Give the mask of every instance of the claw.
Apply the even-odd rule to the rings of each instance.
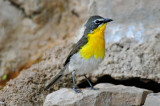
[[[79,89],[73,88],[73,89],[76,93],[80,93],[83,92]]]
[[[87,81],[90,86],[89,89],[94,90],[98,90],[100,88],[94,88],[90,81],[89,80],[86,75],[84,75]]]

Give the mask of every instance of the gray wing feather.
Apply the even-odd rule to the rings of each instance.
[[[68,61],[69,62],[71,57],[81,49],[81,47],[83,47],[86,43],[87,45],[88,39],[86,36],[83,36],[74,46],[67,58],[64,64],[64,67],[67,63],[68,65]]]

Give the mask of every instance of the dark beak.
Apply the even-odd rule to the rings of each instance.
[[[107,23],[113,21],[112,19],[106,19],[105,18],[104,23]]]

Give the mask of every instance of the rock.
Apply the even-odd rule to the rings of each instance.
[[[59,43],[64,39],[69,38],[74,35],[79,28],[87,17],[87,13],[86,9],[89,8],[84,4],[90,1],[86,0],[83,5],[80,1],[67,0],[67,1],[60,0],[56,2],[52,2],[49,0],[42,1],[38,0],[8,0],[6,1],[0,1],[0,14],[1,18],[0,21],[0,89],[1,87],[1,83],[6,82],[1,80],[4,75],[7,76],[6,81],[17,76],[21,70],[29,68],[31,65],[41,61],[42,55],[45,50],[54,46]],[[78,13],[78,16],[74,15]]]
[[[108,26],[106,29],[106,57],[101,66],[99,70],[93,73],[95,74],[92,74],[96,76],[99,75],[111,75],[113,78],[122,80],[123,79],[133,78],[138,77],[144,79],[150,79],[160,83],[160,60],[159,62],[160,54],[160,41],[159,37],[155,37],[160,35],[160,28],[158,27],[160,22],[160,14],[157,14],[160,9],[160,8],[159,4],[158,6],[159,0],[149,1],[139,1],[133,0],[129,1],[119,0],[117,1],[103,0],[101,2],[94,0],[90,0],[89,12],[91,16],[97,14],[103,16],[103,17],[112,18],[114,21],[108,24]]]
[[[27,105],[40,103],[43,104],[42,102],[45,96],[45,93],[39,94],[39,90],[34,88],[43,89],[45,83],[54,75],[53,73],[57,73],[61,67],[63,63],[62,62],[66,56],[69,50],[67,50],[71,47],[71,43],[68,43],[68,39],[72,42],[72,38],[76,33],[79,28],[84,22],[88,15],[85,15],[88,13],[86,4],[88,4],[89,0],[84,1],[82,0],[77,1],[73,0],[59,0],[55,2],[48,0],[43,1],[39,0],[7,0],[3,1],[0,1],[0,17],[1,15],[0,24],[0,89],[5,85],[3,85],[5,81],[2,81],[2,77],[5,75],[7,79],[5,80],[7,81],[11,78],[16,78],[10,81],[4,89],[0,91],[0,96],[7,105],[20,105],[22,104]],[[43,54],[47,49],[51,48],[55,48],[60,52],[65,44],[64,50],[66,47],[67,49],[66,53],[63,52],[61,59],[57,60],[56,57],[53,59],[55,53],[50,53],[47,59],[43,58]],[[38,82],[41,82],[41,84],[35,83],[32,79]],[[51,71],[46,71],[45,67],[47,67]],[[63,45],[61,47],[57,46],[59,44]],[[35,64],[37,64],[35,69],[33,68]],[[50,69],[54,67],[57,70]],[[27,70],[26,71],[19,73],[23,70]],[[49,60],[50,56],[52,61]],[[48,60],[51,62],[48,64]],[[51,67],[49,64],[52,64]],[[48,74],[51,72],[52,74]],[[46,77],[47,79],[43,78]],[[34,95],[40,95],[38,96]]]
[[[97,90],[92,90],[82,89],[82,93],[76,93],[71,89],[63,88],[48,95],[47,95],[46,99],[44,103],[44,106],[62,105],[69,106],[85,106],[83,105],[90,106],[127,106],[138,105],[142,105],[144,102],[147,95],[147,94],[151,93],[151,91],[134,87],[127,87],[122,85],[104,84],[99,84],[94,87],[99,88],[101,89]]]
[[[149,1],[142,1],[132,0],[128,1],[120,0],[117,1],[103,0],[100,2],[96,0],[90,0],[89,12],[91,16],[97,14],[106,17],[112,18],[114,21],[108,25],[108,28],[107,33],[110,38],[109,40],[115,40],[119,39],[119,37],[127,36],[128,37],[148,37],[151,35],[157,34],[160,30],[158,27],[158,26],[160,22],[160,14],[157,14],[160,8],[158,4],[159,4],[159,0]]]
[[[35,1],[29,0],[28,1],[22,0],[9,0],[10,2],[18,6],[20,6],[18,7],[22,9],[25,11],[23,11],[26,16],[30,17],[36,14],[40,14],[42,10],[42,8],[46,7],[44,5],[45,3],[38,0],[33,0]]]
[[[146,96],[148,97],[146,98],[144,106],[159,106],[160,104],[160,93],[152,93]]]
[[[38,105],[42,105],[44,100],[46,96],[49,92],[53,91],[53,89],[44,91],[44,88],[45,86],[48,82],[52,78],[61,70],[63,63],[64,60],[68,54],[68,50],[72,47],[72,44],[63,42],[61,42],[61,45],[58,45],[53,48],[51,48],[45,52],[43,56],[42,61],[37,64],[35,64],[31,67],[27,69],[22,71],[19,76],[14,79],[9,81],[5,87],[1,90],[0,91],[0,101],[3,101],[4,103],[5,104],[13,106],[16,105],[32,106]],[[64,76],[62,80],[53,87],[56,89],[58,89],[62,87],[69,87],[71,88],[73,84],[72,80],[72,76],[71,74],[67,76]],[[79,80],[80,77],[76,77],[79,82],[83,80]]]
[[[160,39],[155,37],[160,35],[158,34],[156,35],[151,37],[148,41],[141,44],[137,43],[138,44],[133,44],[134,41],[130,39],[126,38],[123,39],[118,42],[108,43],[106,45],[107,49],[106,50],[106,56],[103,62],[99,68],[100,69],[96,70],[93,74],[96,76],[99,75],[103,76],[104,75],[111,75],[113,78],[122,80],[123,79],[133,78],[138,77],[144,79],[150,79],[157,82],[158,83],[160,83],[160,60],[159,62],[160,56]]]
[[[9,53],[6,53],[5,49],[7,48],[5,46],[11,47],[13,45],[8,45],[9,39],[12,39],[13,38],[12,35],[16,29],[19,25],[22,19],[22,15],[21,14],[16,8],[11,6],[11,4],[7,1],[0,1],[0,17],[1,15],[0,22],[0,62],[1,60],[0,65],[0,77],[7,73],[8,73],[8,72],[7,68],[8,70],[11,66],[13,71],[14,70],[14,66],[13,68],[12,65],[13,61],[12,63],[10,60],[14,61],[13,56],[15,54],[10,53],[10,55],[12,55],[9,61],[7,63],[7,60],[9,56],[6,55]],[[21,59],[20,57],[18,61],[21,60]],[[7,52],[10,52],[9,49]],[[1,83],[1,78],[0,81]],[[23,57],[22,59],[23,60]],[[9,64],[10,63],[12,64]]]
[[[71,0],[59,0],[55,2],[51,2],[50,0],[4,0],[0,2],[0,43],[0,83],[3,75],[7,75],[7,79],[10,75],[15,76],[20,75],[12,80],[10,80],[4,89],[0,90],[0,101],[2,101],[8,105],[42,105],[45,96],[53,90],[43,91],[45,84],[60,71],[67,56],[73,45],[72,40],[74,43],[73,36],[77,36],[76,32],[88,17],[88,8],[89,0],[77,0],[79,1]],[[109,75],[116,79],[122,80],[130,78],[137,78],[149,80],[150,79],[159,83],[160,83],[160,68],[159,37],[159,18],[159,0],[149,1],[144,0],[138,2],[135,0],[127,1],[121,0],[115,1],[103,0],[100,2],[90,0],[90,4],[92,5],[92,9],[89,7],[91,14],[99,14],[105,17],[113,18],[115,20],[107,26],[106,35],[106,57],[100,67],[90,77],[96,81],[100,76]],[[73,86],[71,75],[63,77],[65,78],[54,86],[55,90],[64,87],[71,87]],[[84,76],[76,76],[77,84],[84,82]],[[24,70],[20,73],[16,73],[22,70]],[[15,71],[16,75],[13,74]]]

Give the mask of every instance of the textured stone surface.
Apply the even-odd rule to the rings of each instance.
[[[41,60],[43,52],[47,49],[50,48],[59,43],[64,39],[68,38],[72,39],[71,36],[75,35],[76,32],[85,20],[87,17],[87,13],[86,9],[89,8],[84,4],[86,3],[87,5],[89,1],[87,0],[85,2],[81,3],[83,1],[64,0],[66,1],[60,0],[56,1],[56,2],[48,0],[26,0],[10,0],[2,1],[4,0],[0,1],[0,17],[1,15],[0,24],[0,82],[3,75],[7,75],[7,78],[11,76],[12,75],[8,76],[8,74],[13,73],[11,74],[16,73],[21,70],[25,69],[38,62]],[[1,89],[1,84],[0,87]]]
[[[129,0],[131,1],[123,0],[118,0],[114,1],[106,0],[102,0],[101,2],[94,0],[90,0],[90,6],[89,11],[91,15],[95,15],[96,14],[111,18],[114,20],[112,23],[109,23],[107,28],[106,29],[106,57],[99,71],[95,72],[95,75],[99,74],[98,73],[103,75],[106,74],[110,75],[114,78],[119,79],[126,79],[136,77],[138,77],[146,79],[151,79],[159,83],[160,83],[160,48],[160,30],[159,26],[160,20],[160,13],[158,12],[160,9],[159,5],[159,0],[155,0],[151,1],[147,0],[145,1]]]
[[[1,0],[0,3],[0,18],[1,16],[0,21],[0,77],[5,74],[6,70],[7,71],[11,66],[13,71],[16,66],[17,68],[17,64],[16,63],[14,63],[16,56],[16,54],[20,56],[18,57],[21,57],[20,52],[19,55],[16,51],[16,47],[15,50],[11,51],[8,49],[6,51],[6,47],[7,48],[12,48],[13,45],[9,45],[10,39],[14,39],[15,38],[11,35],[16,32],[15,31],[18,26],[22,20],[22,16],[20,12],[15,8],[11,6],[9,2]],[[19,64],[20,67],[22,63],[23,65],[23,62],[21,61],[23,61],[25,57],[23,58],[19,58],[17,59],[17,63],[19,63]],[[20,64],[19,61],[21,62]]]
[[[95,72],[95,74],[99,74],[98,73],[103,75],[107,74],[112,76],[113,78],[120,79],[125,79],[139,77],[143,79],[150,79],[160,83],[160,34],[158,34],[156,35],[151,37],[151,39],[141,44],[137,43],[135,44],[133,40],[124,38],[125,39],[120,40],[120,42],[112,43],[107,43],[106,48],[107,46],[106,53],[106,57],[98,71]]]
[[[21,72],[19,76],[18,77],[14,79],[9,81],[5,87],[1,90],[0,91],[0,101],[4,102],[5,104],[13,106],[14,105],[30,105],[28,106],[35,105],[42,105],[45,98],[48,93],[53,91],[53,89],[45,91],[44,90],[44,86],[50,81],[52,77],[56,75],[60,70],[62,68],[63,62],[68,54],[68,50],[73,46],[70,43],[66,42],[62,43],[60,44],[62,45],[58,45],[46,51],[42,59],[42,61],[37,64],[33,65],[32,67]],[[61,87],[67,87],[72,88],[73,84],[71,75],[67,75],[69,76],[64,76],[62,80],[53,87],[56,89],[57,89]],[[76,83],[79,83],[85,78],[77,77],[75,78],[79,81]]]
[[[101,15],[105,17],[113,18],[114,22],[108,27],[109,29],[109,36],[116,35],[120,35],[117,37],[126,36],[143,36],[149,36],[155,34],[160,31],[159,26],[158,28],[160,21],[160,15],[159,10],[160,8],[158,4],[159,4],[159,0],[152,0],[154,1],[147,0],[143,1],[131,0],[130,1],[124,0],[118,0],[114,1],[106,0],[101,0],[101,2],[100,2],[96,0],[90,0],[90,6],[89,11],[91,15],[95,15],[96,14]],[[141,33],[142,35],[139,34]],[[116,36],[115,38],[117,38]]]
[[[69,106],[85,106],[83,105],[90,106],[128,106],[139,105],[143,104],[146,97],[148,93],[150,93],[152,92],[144,89],[140,89],[135,87],[128,87],[120,85],[104,84],[99,84],[94,87],[99,88],[101,89],[97,90],[92,90],[82,89],[82,93],[76,93],[71,89],[64,88],[47,95],[46,99],[44,103],[44,106],[62,105]]]
[[[11,72],[15,72],[24,69],[17,78],[10,81],[3,90],[0,90],[0,101],[1,101],[9,105],[33,105],[37,104],[42,105],[45,97],[49,92],[53,91],[53,89],[49,91],[43,91],[44,85],[49,82],[51,78],[55,76],[61,69],[66,57],[70,51],[72,47],[73,36],[77,36],[76,32],[88,16],[88,0],[84,2],[84,0],[58,0],[54,3],[49,0],[4,0],[0,2],[0,73],[0,77]],[[99,14],[105,17],[113,18],[115,20],[108,25],[106,32],[106,57],[100,67],[90,77],[93,82],[103,75],[110,75],[114,78],[122,80],[135,77],[139,77],[141,79],[151,79],[159,83],[160,83],[160,57],[159,53],[160,49],[159,44],[160,40],[159,33],[159,14],[159,0],[145,0],[141,1],[133,0],[129,1],[125,0],[115,0],[117,1],[102,0],[99,2],[91,0],[89,9],[92,14]],[[56,90],[62,87],[73,87],[71,75],[67,76],[54,86]],[[78,76],[76,78],[78,84],[84,81],[84,77]]]
[[[159,106],[160,104],[160,93],[152,93],[148,95],[147,96],[144,106]]]
[[[5,101],[9,105],[22,105],[20,104],[28,105],[42,104],[45,97],[45,92],[39,93],[43,88],[45,84],[55,73],[59,71],[60,68],[65,57],[63,56],[65,53],[63,53],[59,62],[54,58],[52,57],[57,56],[52,52],[57,49],[59,55],[63,47],[67,49],[66,54],[71,46],[66,39],[72,40],[71,36],[72,37],[83,23],[87,17],[87,8],[86,4],[90,1],[86,0],[85,2],[82,0],[77,1],[71,0],[59,0],[55,2],[48,0],[16,0],[5,0],[7,1],[2,0],[0,3],[0,17],[1,15],[0,24],[0,90],[1,88],[2,76],[7,74],[7,79],[9,73],[14,72],[10,76],[15,72],[28,68],[33,64],[38,63],[35,67],[36,69],[32,67],[24,72],[20,73],[19,77],[18,77],[10,82],[8,84],[4,89],[0,91],[0,95],[1,101]],[[53,51],[50,50],[51,57],[45,58],[42,59],[43,52],[50,48],[52,48]],[[50,70],[51,71],[46,71],[45,67]],[[59,47],[61,43],[63,46]],[[38,62],[43,61],[42,64]],[[60,66],[56,64],[61,63]],[[43,78],[46,77],[47,79]]]

